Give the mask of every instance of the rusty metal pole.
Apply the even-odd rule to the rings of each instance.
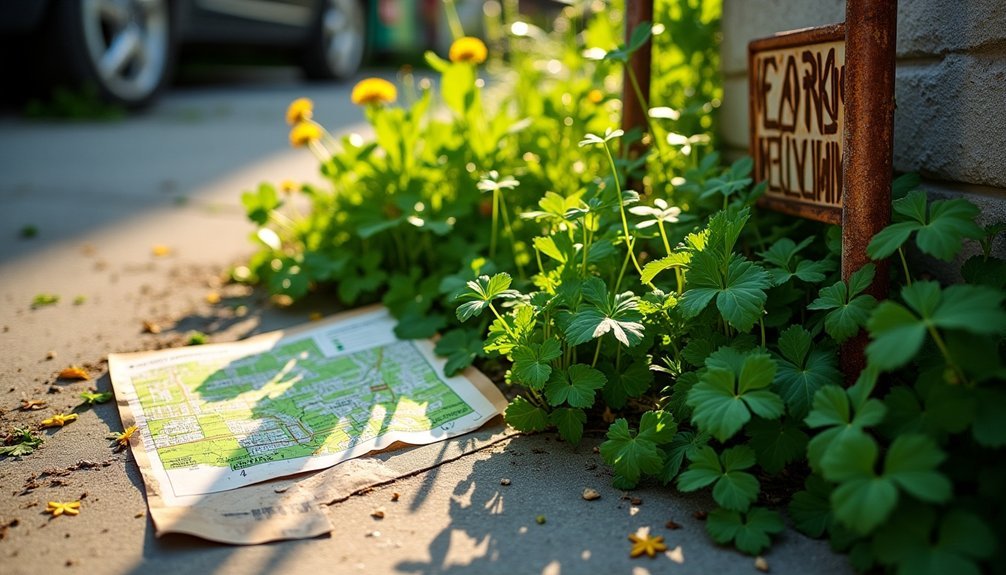
[[[843,181],[844,194],[842,224],[842,277],[847,281],[852,273],[871,261],[866,253],[866,247],[874,235],[888,224],[890,219],[893,142],[895,60],[897,0],[846,0],[846,59],[844,85],[845,111]],[[867,334],[863,331],[843,345],[841,352],[841,365],[847,384],[852,384],[866,364],[865,353]],[[888,270],[885,262],[877,262],[877,274],[868,292],[879,299],[885,298],[888,290]]]
[[[649,100],[651,71],[652,38],[632,55],[626,66],[623,79],[623,106],[622,129],[626,132],[638,127],[647,132],[647,108],[638,99],[633,88],[629,74],[629,68],[634,73],[641,92]],[[653,0],[626,0],[625,27],[625,41],[627,46],[632,32],[641,22],[653,22]],[[638,157],[646,150],[642,142],[638,142],[629,149],[629,157]]]

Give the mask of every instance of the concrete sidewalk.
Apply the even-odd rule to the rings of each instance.
[[[104,360],[108,353],[181,345],[190,329],[207,332],[211,341],[227,341],[306,322],[311,311],[334,312],[331,302],[312,301],[284,311],[269,307],[260,295],[239,286],[225,286],[222,279],[226,268],[252,252],[239,195],[262,180],[318,180],[314,159],[305,151],[288,149],[282,115],[289,100],[304,94],[315,99],[320,121],[334,130],[359,129],[360,112],[348,104],[349,85],[310,88],[290,83],[273,86],[191,88],[170,94],[156,112],[110,124],[47,124],[0,118],[0,350],[0,429],[36,424],[56,411],[70,412],[86,388],[111,389]],[[634,504],[610,486],[611,475],[593,449],[602,439],[596,434],[574,448],[551,435],[519,436],[325,508],[337,528],[330,536],[247,547],[219,545],[176,534],[157,539],[147,515],[142,480],[129,452],[113,454],[104,435],[122,428],[113,402],[81,412],[80,420],[45,434],[44,446],[25,458],[0,462],[0,573],[58,571],[100,573],[476,573],[754,573],[753,558],[712,545],[694,512],[713,508],[708,498],[682,495],[669,488],[648,487],[631,493],[642,501]],[[774,573],[848,573],[846,559],[791,530],[780,537],[765,558]],[[680,553],[630,560],[627,535],[647,526]],[[42,513],[47,501],[84,499],[80,516],[51,518]],[[84,365],[96,379],[78,383],[55,382],[57,372],[72,364]],[[32,298],[41,292],[60,295],[58,304],[31,309]],[[41,411],[18,412],[21,399],[43,399],[49,404]],[[18,239],[19,230],[30,224],[40,229],[35,239]],[[579,496],[585,486],[600,491],[601,499],[588,502]],[[164,327],[160,334],[143,333],[144,320]],[[153,256],[153,245],[169,246],[169,256]],[[221,305],[205,301],[210,291],[224,296]],[[386,510],[384,520],[370,517],[378,506]],[[682,526],[674,531],[664,526],[672,519]]]

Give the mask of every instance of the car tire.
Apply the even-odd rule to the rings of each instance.
[[[342,80],[354,77],[365,59],[368,49],[366,6],[362,0],[321,0],[320,5],[303,58],[303,68],[307,78],[321,80]]]
[[[93,86],[105,101],[132,109],[142,108],[152,103],[167,84],[172,73],[176,55],[176,12],[178,4],[169,0],[136,0],[128,2],[113,0],[74,0],[53,2],[52,30],[56,35],[48,40],[57,46],[57,57],[71,80],[79,86]]]

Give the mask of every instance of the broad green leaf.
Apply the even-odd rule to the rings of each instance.
[[[914,222],[900,222],[889,225],[873,236],[867,247],[867,253],[869,257],[875,260],[885,259],[898,250],[909,238],[913,232],[918,230],[920,225]]]
[[[447,331],[437,342],[434,350],[437,355],[448,357],[444,370],[446,375],[451,376],[471,365],[475,358],[483,355],[481,336],[476,330],[458,329]]]
[[[707,444],[710,438],[708,434],[698,433],[687,431],[678,431],[670,444],[661,449],[664,459],[664,466],[659,478],[664,486],[677,477],[686,457],[698,453],[698,450]]]
[[[872,283],[875,273],[875,266],[870,263],[852,274],[847,285],[843,280],[821,289],[818,297],[808,306],[808,310],[831,310],[825,317],[825,332],[840,343],[857,334],[861,328],[865,327],[872,311],[877,305],[876,299],[869,295],[858,295]]]
[[[517,293],[509,289],[512,280],[508,273],[498,273],[490,277],[486,275],[479,276],[476,280],[467,282],[468,290],[459,296],[458,300],[469,300],[459,306],[456,313],[459,320],[463,322],[482,313],[495,298],[513,298]]]
[[[955,199],[931,202],[929,220],[926,226],[919,230],[916,239],[916,243],[920,250],[944,261],[951,261],[961,249],[963,238],[977,239],[983,237],[983,232],[980,227],[975,224],[974,219],[980,212],[977,206],[964,199]]]
[[[786,403],[790,415],[798,420],[804,418],[809,411],[815,392],[826,384],[841,384],[841,374],[837,368],[837,359],[833,351],[811,350],[811,335],[801,326],[795,325],[784,331],[780,336],[779,345],[784,359],[776,359],[777,367],[774,382],[775,388]]]
[[[660,473],[663,463],[661,455],[655,443],[648,439],[638,437],[631,432],[625,419],[619,417],[609,428],[606,441],[601,444],[600,452],[605,462],[613,468],[617,475],[623,479],[623,486],[634,485],[638,482],[642,473],[655,474]]]
[[[677,431],[677,424],[674,420],[673,415],[669,412],[659,410],[657,411],[645,411],[641,417],[638,438],[651,441],[657,444],[671,443]]]
[[[756,418],[747,425],[746,432],[750,440],[750,444],[757,456],[758,462],[764,470],[771,474],[775,474],[779,472],[788,464],[804,456],[809,437],[796,425],[790,421],[770,420]]]
[[[738,259],[733,259],[729,264],[725,287],[719,291],[716,300],[717,306],[724,318],[734,327],[740,331],[745,332],[750,330],[760,317],[767,297],[764,290],[768,289],[771,285],[768,275],[762,268],[751,262]]]
[[[635,398],[640,396],[648,390],[653,381],[653,373],[645,361],[637,360],[620,370],[616,370],[612,364],[606,364],[600,367],[607,378],[607,382],[602,390],[603,397],[609,406],[616,409],[624,407],[628,398]],[[627,359],[623,358],[622,362],[624,366]]]
[[[805,482],[805,490],[800,491],[793,495],[788,510],[797,530],[812,537],[821,537],[831,524],[833,517],[830,499],[832,488],[824,479],[817,475],[810,475]]]
[[[716,502],[727,509],[745,511],[757,497],[760,486],[756,478],[743,470],[753,466],[755,462],[755,453],[748,446],[739,446],[728,449],[720,456],[708,445],[695,450],[689,457],[692,461],[687,470],[680,474],[677,483],[678,489],[687,493],[713,484],[713,496]]]
[[[555,239],[551,236],[540,236],[534,238],[533,243],[534,247],[542,253],[563,264],[567,261],[568,256],[557,245]]]
[[[976,393],[977,397],[975,418],[972,429],[972,433],[977,443],[987,448],[998,448],[1006,446],[1006,417],[1002,417],[1006,410],[1006,392],[998,389],[977,389]]]
[[[950,499],[952,488],[950,480],[935,470],[946,456],[928,436],[917,434],[905,434],[896,438],[890,447],[885,458],[884,476],[890,479],[902,489],[921,500],[936,503],[941,503]]]
[[[708,515],[706,522],[706,530],[716,543],[725,544],[734,542],[737,548],[743,552],[753,555],[757,554],[768,548],[771,542],[770,535],[784,531],[785,525],[778,513],[766,509],[755,507],[744,513],[723,509],[716,509]]]
[[[594,301],[583,304],[573,316],[565,331],[568,345],[580,345],[609,333],[621,344],[631,348],[642,341],[644,330],[641,313],[637,309],[638,299],[630,292],[626,292],[609,299],[605,292],[603,301]],[[585,286],[590,286],[588,281]]]
[[[867,356],[871,364],[882,370],[890,370],[902,366],[917,354],[922,345],[926,335],[926,326],[907,309],[898,303],[888,300],[881,303],[871,316],[867,326],[873,339],[867,347]]]
[[[508,424],[520,431],[529,432],[542,431],[548,427],[548,415],[545,410],[532,404],[521,396],[517,396],[510,403],[505,412],[505,418]]]
[[[925,339],[928,327],[940,329],[955,329],[983,335],[1002,333],[1006,328],[1006,314],[1001,305],[1006,296],[1000,291],[981,286],[959,285],[942,290],[935,281],[918,281],[903,288],[901,294],[910,309],[892,301],[884,301],[876,310],[868,323],[872,341],[867,348],[867,355],[871,363],[882,370],[894,369],[906,363],[917,354]]]
[[[556,426],[561,437],[566,441],[574,445],[578,444],[582,438],[584,425],[586,422],[586,414],[582,409],[568,408],[557,408],[549,415],[549,421]]]
[[[828,428],[813,437],[809,443],[807,452],[810,465],[816,472],[821,469],[822,459],[834,444],[840,443],[849,437],[864,435],[863,429],[882,423],[887,409],[880,400],[868,398],[868,393],[863,394],[865,399],[857,396],[865,389],[858,384],[847,390],[835,385],[826,385],[815,393],[812,410],[804,420],[810,428]]]
[[[767,419],[777,419],[783,412],[783,402],[776,394],[765,389],[771,385],[776,365],[766,353],[750,353],[743,357],[743,363],[738,365],[738,352],[726,348],[709,357],[707,361],[708,368],[688,394],[687,404],[693,408],[692,420],[701,430],[709,433],[721,441],[729,439],[749,421],[752,413]]]
[[[917,434],[906,434],[895,439],[885,457],[883,473],[878,475],[875,469],[878,453],[876,441],[864,434],[850,434],[836,442],[821,458],[821,467],[826,479],[839,483],[831,497],[837,519],[860,534],[866,534],[885,521],[898,502],[898,487],[921,500],[938,503],[948,500],[951,494],[951,485],[948,479],[936,469],[945,456],[930,438]]]
[[[650,261],[643,268],[640,281],[645,284],[651,283],[656,276],[662,272],[669,269],[686,267],[689,263],[692,257],[690,253],[686,252],[677,252],[665,257]]]
[[[562,352],[560,342],[553,337],[540,344],[530,344],[517,346],[512,351],[513,362],[512,373],[512,379],[536,390],[540,390],[544,387],[552,372],[551,362],[561,356]]]
[[[587,408],[593,405],[596,391],[604,386],[606,379],[602,372],[583,364],[575,364],[564,370],[553,370],[544,390],[545,394],[551,405],[558,406],[565,402],[574,407]]]

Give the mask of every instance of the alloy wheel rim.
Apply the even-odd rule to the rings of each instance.
[[[322,37],[326,60],[330,68],[336,75],[345,76],[352,74],[359,66],[362,61],[364,49],[364,15],[358,0],[327,0],[322,18]]]
[[[88,55],[100,82],[112,94],[126,100],[140,100],[150,95],[160,83],[167,62],[169,38],[169,14],[166,0],[82,0],[81,15],[85,42]]]

